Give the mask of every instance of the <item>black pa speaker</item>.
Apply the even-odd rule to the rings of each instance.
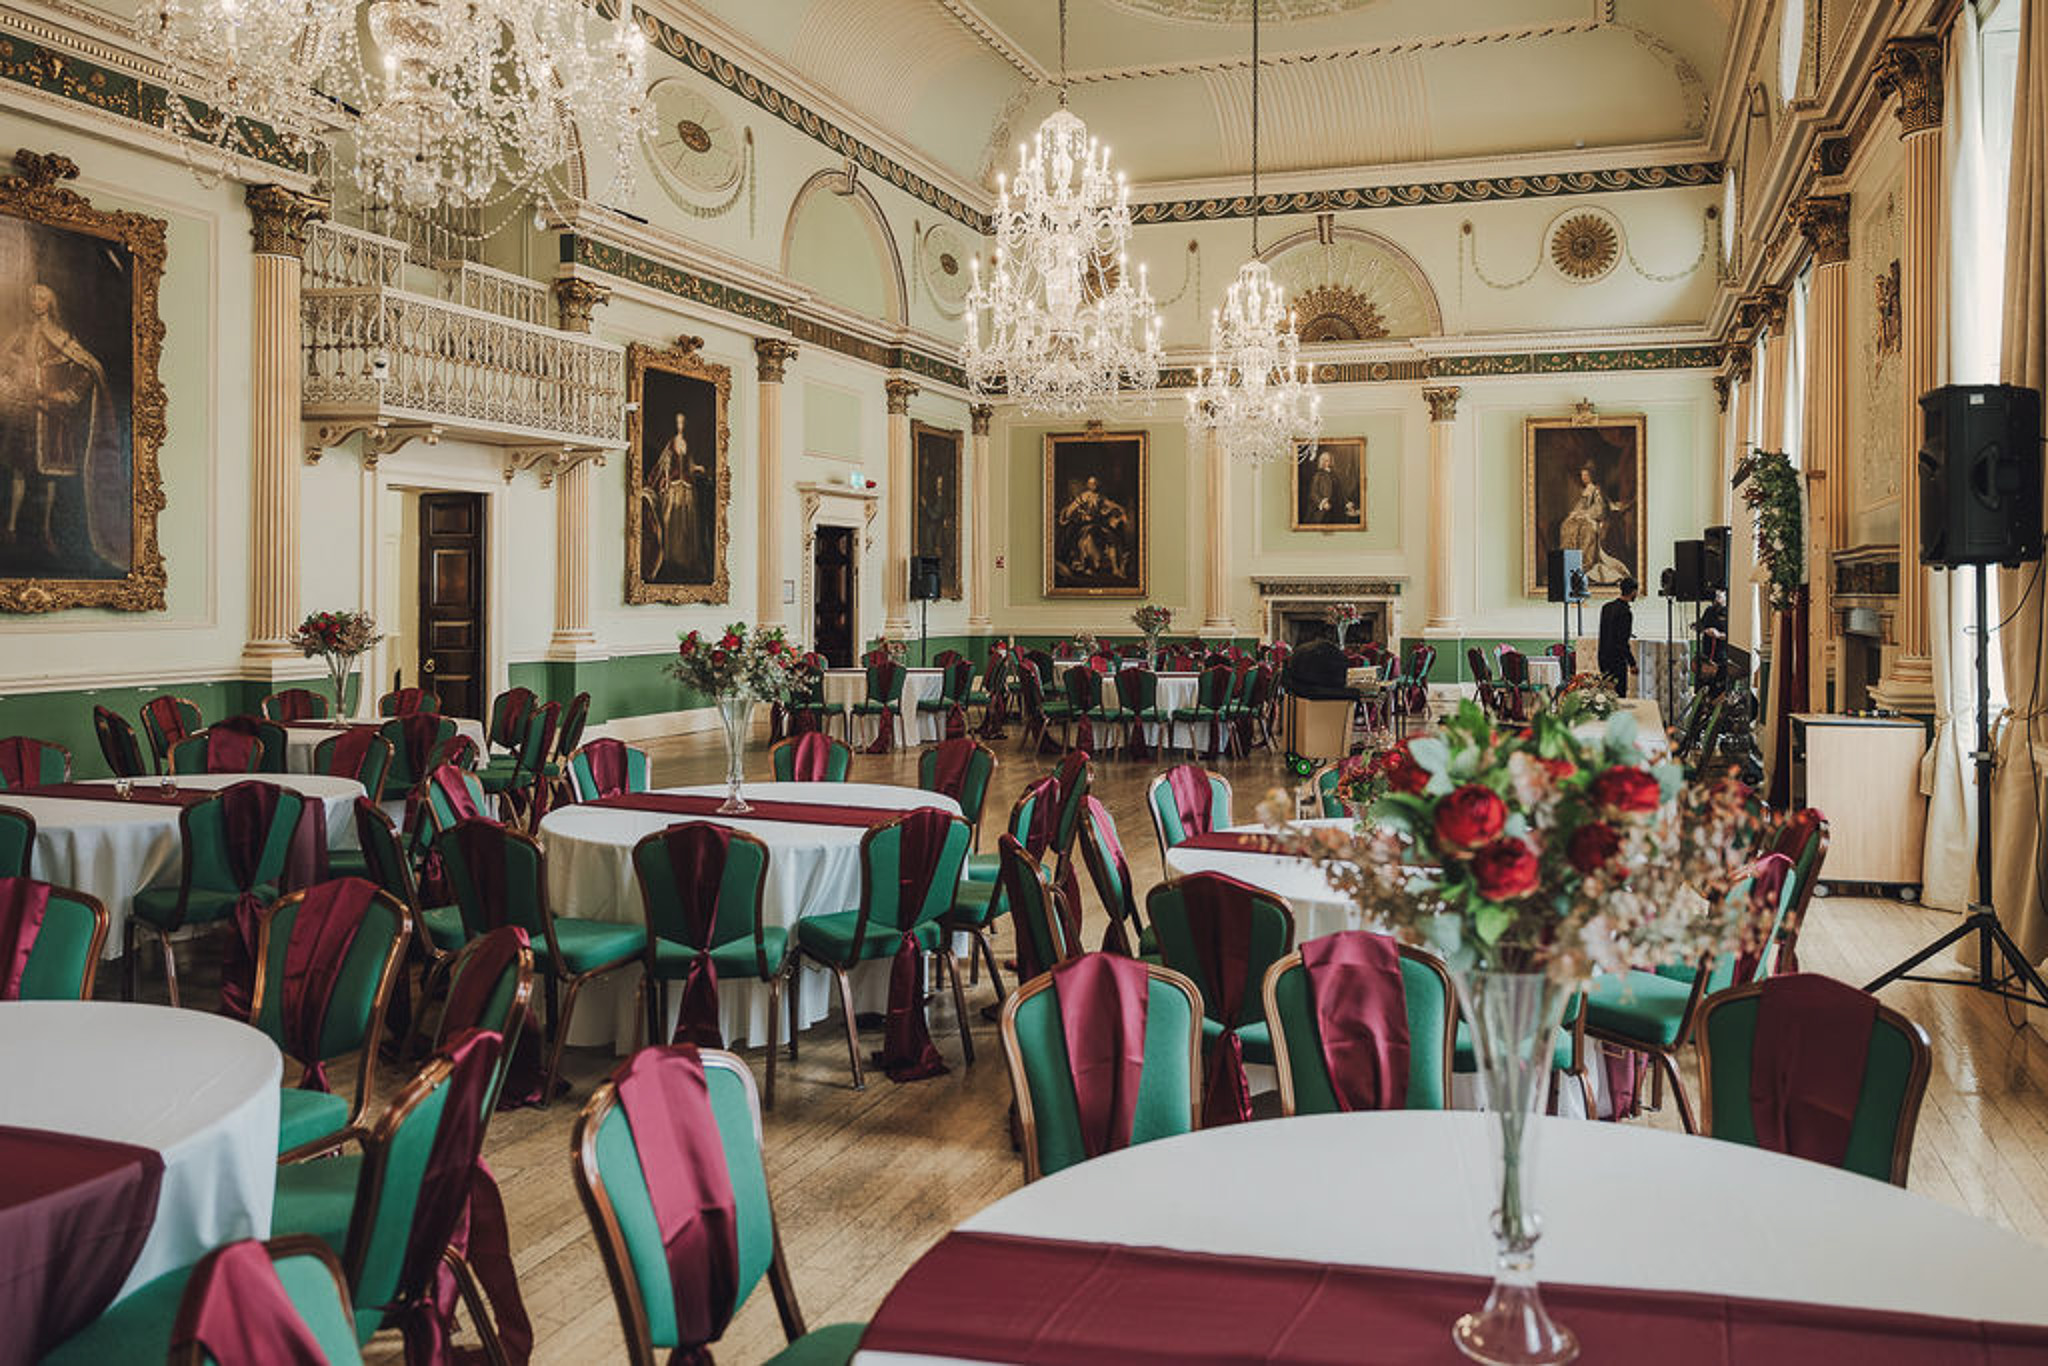
[[[1732,528],[1726,525],[1706,527],[1703,532],[1704,554],[1702,569],[1702,591],[1698,600],[1710,601],[1717,592],[1726,591],[1728,587]]]
[[[1549,602],[1562,603],[1583,601],[1591,595],[1582,563],[1582,553],[1576,549],[1553,549],[1548,552],[1547,567],[1547,594]]]
[[[1670,595],[1675,601],[1698,602],[1711,598],[1711,590],[1707,587],[1706,568],[1706,542],[1702,539],[1675,541],[1673,548],[1672,588]]]
[[[1920,506],[1920,559],[1923,564],[1944,567],[1983,564],[2015,565],[2042,558],[2042,421],[2040,393],[2027,388],[1999,385],[1966,386],[1950,385],[1922,395],[1923,431],[1917,459]]]
[[[940,598],[942,590],[941,558],[934,555],[918,555],[912,557],[910,569],[909,598],[913,601],[932,601]]]

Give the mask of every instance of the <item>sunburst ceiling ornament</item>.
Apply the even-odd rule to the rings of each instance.
[[[1554,268],[1566,278],[1583,283],[1599,279],[1612,270],[1618,259],[1620,239],[1618,225],[1606,214],[1585,209],[1566,216],[1552,228],[1549,245],[1549,257]]]
[[[1343,342],[1384,339],[1391,333],[1379,307],[1370,299],[1343,285],[1322,285],[1302,292],[1297,296],[1295,311],[1301,320],[1300,335],[1302,343]]]
[[[1108,0],[1112,7],[1147,17],[1185,22],[1221,24],[1250,23],[1256,0]],[[1367,7],[1378,0],[1264,0],[1268,16],[1280,23],[1335,16]]]

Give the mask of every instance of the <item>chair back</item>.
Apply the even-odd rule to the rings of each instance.
[[[765,982],[771,975],[763,934],[765,880],[770,858],[767,844],[751,834],[708,822],[684,822],[643,837],[633,848],[632,861],[649,933],[647,951],[651,962],[659,939],[701,951],[749,940],[756,946],[756,976]]]
[[[590,802],[624,794],[650,790],[650,773],[647,753],[609,737],[591,741],[577,750],[570,760],[569,769],[572,787],[577,801]]]
[[[879,653],[864,667],[865,701],[892,706],[900,705],[907,672],[903,665],[885,653]]]
[[[1147,917],[1156,935],[1162,962],[1196,982],[1210,1019],[1225,1029],[1236,1029],[1263,1019],[1262,984],[1269,967],[1293,948],[1294,924],[1290,908],[1279,897],[1218,873],[1198,873],[1154,886],[1146,900]]]
[[[314,752],[313,770],[326,775],[351,778],[359,782],[372,801],[382,801],[395,760],[393,745],[382,734],[364,730],[341,733],[320,742]]]
[[[1211,833],[1232,825],[1233,786],[1222,775],[1188,762],[1155,777],[1147,787],[1147,806],[1162,853],[1200,835]]]
[[[1800,973],[1719,991],[1701,1007],[1697,1030],[1705,1133],[1714,1138],[1808,1155],[1761,1136],[1752,1079],[1763,1053],[1770,1067],[1789,1067],[1794,1084],[1804,1083],[1809,1093],[1828,1092],[1828,1109],[1853,1107],[1838,1165],[1847,1170],[1905,1187],[1919,1111],[1931,1070],[1931,1048],[1925,1032],[1907,1016],[1845,984]],[[1861,1032],[1835,1023],[1854,1018],[1859,1009],[1868,1023],[1867,1043],[1859,1050],[1852,1045]],[[1803,1126],[1794,1141],[1801,1147],[1828,1141]],[[1812,1000],[1830,1017],[1824,1027],[1803,1004]],[[1765,997],[1782,995],[1781,1002],[1766,1012]]]
[[[1035,724],[1045,718],[1045,710],[1043,690],[1043,677],[1037,667],[1027,659],[1018,670],[1020,707],[1026,720]]]
[[[1054,644],[1052,653],[1057,660],[1065,661],[1077,658],[1079,654],[1078,648],[1072,640],[1061,640]]]
[[[103,706],[94,705],[93,712],[94,729],[102,756],[114,777],[141,777],[149,772],[134,730],[124,717]]]
[[[378,705],[379,716],[398,717],[423,713],[438,714],[440,710],[440,700],[435,693],[420,687],[403,687],[387,692],[380,697]]]
[[[284,771],[286,739],[283,727],[274,722],[260,721],[244,724],[237,718],[230,718],[174,744],[169,757],[168,770],[175,774],[200,773],[224,774]]]
[[[952,660],[941,664],[942,673],[940,701],[949,706],[965,706],[973,678],[973,666],[970,660],[957,656]]]
[[[508,924],[525,931],[530,943],[548,945],[551,962],[560,962],[546,899],[544,858],[539,844],[530,836],[486,819],[464,819],[436,835],[432,847],[440,854],[451,891],[461,912],[466,937],[472,939]]]
[[[416,915],[423,910],[411,861],[401,844],[398,833],[391,820],[374,800],[360,796],[354,803],[354,826],[365,865],[365,877]]]
[[[951,797],[959,804],[972,829],[978,832],[985,806],[989,784],[997,765],[996,755],[987,745],[970,738],[960,737],[924,748],[919,759],[919,785],[922,789]]]
[[[435,1048],[445,1048],[464,1032],[476,1028],[500,1035],[505,1046],[484,1107],[486,1116],[494,1109],[513,1063],[520,1034],[527,1024],[535,977],[533,954],[525,933],[516,927],[505,926],[469,941],[453,959],[443,1013],[437,1025]]]
[[[1323,1014],[1317,1007],[1309,974],[1297,948],[1273,962],[1261,985],[1263,1010],[1275,1056],[1284,1114],[1334,1113],[1342,1109],[1324,1052]],[[1408,1034],[1408,1071],[1404,1109],[1448,1109],[1458,1015],[1452,981],[1442,960],[1424,949],[1396,943]]]
[[[289,1357],[327,1362],[332,1366],[362,1366],[349,1288],[336,1253],[315,1235],[291,1235],[264,1242],[248,1238],[217,1247],[197,1263],[186,1280],[171,1331],[170,1366],[267,1366]]]
[[[271,784],[250,781],[216,792],[181,811],[181,834],[184,858],[183,887],[186,892],[242,893],[261,885],[276,886],[282,881],[305,800],[299,793]],[[261,819],[268,807],[267,824]]]
[[[1054,776],[1057,782],[1058,816],[1054,829],[1053,850],[1063,859],[1072,855],[1080,830],[1084,804],[1090,794],[1092,783],[1090,757],[1085,751],[1069,750],[1062,758]]]
[[[298,687],[281,690],[266,695],[259,704],[261,715],[268,720],[285,723],[324,719],[330,715],[330,701],[325,695],[307,688]]]
[[[1022,652],[1022,659],[1036,669],[1041,685],[1056,677],[1056,661],[1053,654],[1043,649],[1032,649]]]
[[[61,745],[26,736],[12,736],[0,740],[0,789],[29,787],[70,781],[72,766],[70,751]]]
[[[515,686],[497,695],[492,701],[486,731],[486,744],[509,750],[517,748],[524,736],[526,714],[536,703],[536,696],[533,691],[522,686]]]
[[[1236,681],[1236,670],[1227,663],[1218,663],[1204,669],[1199,676],[1197,684],[1196,709],[1206,711],[1219,710],[1229,704]]]
[[[1310,778],[1310,795],[1316,807],[1317,815],[1323,818],[1337,818],[1346,814],[1337,790],[1344,773],[1345,761],[1339,760],[1323,764],[1314,771]]]
[[[933,667],[943,670],[948,669],[952,664],[965,658],[958,650],[949,648],[939,652],[932,660]]]
[[[1158,709],[1158,676],[1150,667],[1125,667],[1117,675],[1117,689],[1120,709],[1141,717]]]
[[[0,806],[0,877],[29,877],[37,836],[37,825],[31,813],[18,807]]]
[[[1105,938],[1105,946],[1120,941],[1126,951],[1136,953],[1142,932],[1130,867],[1113,818],[1106,805],[1091,796],[1086,802],[1081,843],[1082,857],[1098,896],[1113,923]]]
[[[1527,686],[1529,679],[1528,658],[1519,651],[1512,649],[1503,649],[1500,655],[1501,674],[1503,681],[1513,686],[1520,687]]]
[[[1078,908],[1067,907],[1049,862],[1034,856],[1018,838],[1007,832],[998,839],[999,865],[997,892],[1003,909],[1011,915],[1017,940],[1019,972],[1026,977],[1034,976],[1083,951],[1069,928],[1078,921]]]
[[[592,700],[589,692],[583,691],[576,694],[562,711],[556,740],[556,759],[564,759],[580,748],[587,726]]]
[[[487,796],[477,775],[451,764],[442,764],[427,774],[422,786],[425,795],[431,833],[436,835],[451,829],[464,820],[487,819]]]
[[[966,820],[926,806],[867,832],[861,841],[862,892],[853,943],[857,949],[868,929],[908,932],[950,911],[969,845],[969,830]]]
[[[1426,681],[1434,668],[1437,657],[1437,650],[1433,645],[1421,644],[1411,649],[1408,675],[1411,680],[1418,682]]]
[[[549,702],[528,709],[522,718],[519,741],[515,753],[512,786],[522,787],[534,781],[542,775],[553,753],[562,710],[560,703]]]
[[[1087,666],[1076,666],[1066,669],[1060,679],[1065,699],[1076,715],[1099,712],[1101,708],[1101,676]]]
[[[1793,891],[1778,930],[1781,956],[1796,970],[1796,941],[1819,883],[1830,841],[1830,828],[1825,816],[1816,808],[1803,808],[1786,815],[1770,849],[1790,860]]]
[[[1491,682],[1492,674],[1487,664],[1482,649],[1477,646],[1469,646],[1466,651],[1468,668],[1474,680],[1482,684]]]
[[[781,740],[771,747],[770,756],[774,779],[779,782],[843,782],[848,779],[853,753],[848,745],[819,731],[808,731]]]
[[[346,877],[287,895],[266,911],[261,920],[250,1022],[310,1073],[318,1073],[327,1062],[360,1052],[356,1086],[358,1110],[372,1092],[376,1057],[389,1001],[397,981],[411,934],[411,912],[399,900],[367,880]]]
[[[25,874],[0,876],[0,950],[6,953],[0,964],[0,1000],[89,1000],[109,925],[109,913],[100,901],[85,892],[30,879]],[[40,920],[31,928],[24,913],[34,902],[41,902]],[[26,936],[26,957],[19,957]]]
[[[1096,961],[1109,955],[1089,955],[1023,983],[1005,1002],[999,1024],[1021,1132],[1026,1181],[1087,1161],[1090,1155],[1075,1078],[1082,1070],[1115,1068],[1124,1040],[1107,1029],[1076,1039],[1063,1022],[1060,989],[1096,974],[1120,1001],[1142,975],[1144,990],[1142,1059],[1126,1144],[1110,1141],[1104,1152],[1193,1131],[1201,1110],[1202,1005],[1197,987],[1183,975],[1156,965],[1120,960],[1130,966],[1104,973]]]
[[[144,729],[159,769],[167,761],[173,745],[204,728],[202,715],[197,705],[189,700],[166,694],[151,699],[144,703],[140,713]]]
[[[394,754],[386,785],[393,791],[410,791],[432,767],[433,752],[445,742],[457,737],[458,729],[454,721],[435,712],[418,711],[387,720],[380,728],[380,735],[392,745]]]

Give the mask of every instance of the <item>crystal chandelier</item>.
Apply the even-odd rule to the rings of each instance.
[[[631,179],[631,148],[651,123],[645,76],[646,42],[626,0],[593,39],[593,10],[576,0],[144,0],[136,27],[170,62],[176,84],[194,99],[169,101],[167,117],[176,131],[227,152],[247,152],[248,124],[264,124],[293,151],[308,151],[324,132],[340,132],[353,149],[353,175],[369,202],[409,210],[474,208],[535,193],[548,197],[569,160],[581,155],[587,183],[582,192]]]
[[[1229,456],[1257,465],[1294,456],[1299,449],[1312,451],[1321,428],[1320,398],[1307,365],[1300,360],[1297,326],[1283,290],[1259,255],[1259,0],[1254,0],[1252,14],[1252,253],[1229,288],[1224,306],[1212,313],[1209,363],[1197,372],[1195,386],[1188,393],[1188,426],[1192,435],[1214,433]]]
[[[971,263],[963,357],[970,388],[978,395],[1000,394],[1018,402],[1026,413],[1073,415],[1128,388],[1148,394],[1157,386],[1160,358],[1160,323],[1142,265],[1132,283],[1126,251],[1131,225],[1126,182],[1109,171],[1109,149],[1090,137],[1083,122],[1067,108],[1065,0],[1060,1],[1061,74],[1059,105],[1020,153],[1014,200],[1010,181],[1000,177],[993,268],[985,279],[978,258]]]

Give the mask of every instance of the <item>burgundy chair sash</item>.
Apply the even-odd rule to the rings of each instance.
[[[933,790],[956,800],[962,799],[966,778],[978,747],[975,742],[962,738],[949,738],[941,743],[934,752]]]
[[[1192,837],[1210,833],[1213,829],[1213,790],[1207,773],[1199,765],[1179,764],[1168,770],[1167,780],[1182,826],[1183,837]]]
[[[374,743],[381,735],[376,727],[363,726],[344,729],[337,734],[330,752],[330,768],[333,775],[353,778],[360,781],[364,765]]]
[[[207,773],[232,774],[250,772],[254,755],[260,746],[253,731],[223,721],[205,731],[205,763]]]
[[[221,1013],[247,1021],[251,1008],[261,916],[266,904],[254,889],[277,806],[279,789],[272,784],[252,781],[234,784],[218,793],[229,874],[240,893],[231,911],[232,930],[222,959]]]
[[[885,654],[878,654],[870,666],[872,670],[872,685],[867,693],[870,699],[885,698],[893,694],[900,695],[897,680],[904,671],[903,666]],[[877,738],[862,752],[872,754],[884,754],[892,752],[896,726],[900,718],[900,710],[894,707],[877,717]]]
[[[393,709],[393,714],[400,716],[408,716],[421,713],[426,702],[427,694],[424,688],[417,687],[395,689],[389,696]]]
[[[1340,1111],[1404,1109],[1409,1077],[1410,1042],[1400,955],[1394,939],[1366,931],[1347,931],[1306,941],[1299,947],[1316,1021],[1322,1055]]]
[[[1780,852],[1763,855],[1753,866],[1749,892],[1749,924],[1755,935],[1754,942],[1748,934],[1737,955],[1734,980],[1738,984],[1750,982],[1772,947],[1768,940],[1786,880],[1792,869],[1791,860]]]
[[[591,742],[583,748],[586,767],[596,790],[594,799],[599,800],[626,792],[630,782],[629,754],[623,742],[610,738],[602,738]]]
[[[1222,1033],[1209,1044],[1204,1087],[1204,1128],[1251,1119],[1250,1095],[1236,1022],[1241,1018],[1247,983],[1252,917],[1249,887],[1222,875],[1198,874],[1179,880],[1188,928],[1203,976],[1204,996],[1210,1007],[1210,1017],[1224,1026]]]
[[[912,930],[904,929],[891,965],[883,1050],[877,1061],[889,1077],[896,1082],[923,1080],[949,1071],[932,1042],[925,1014],[920,979],[923,953]],[[898,917],[906,927],[914,923],[925,902],[953,820],[936,808],[921,808],[903,817],[898,854]]]
[[[0,1001],[18,1001],[23,975],[46,913],[51,891],[50,885],[33,879],[8,877],[0,879]]]
[[[432,751],[440,735],[441,719],[438,714],[415,711],[404,711],[398,716],[407,770],[416,776],[427,772]]]
[[[187,1286],[172,1333],[173,1356],[196,1345],[218,1366],[323,1366],[329,1360],[284,1288],[268,1251],[260,1241],[243,1240],[215,1250],[200,1261]]]
[[[507,924],[477,937],[470,945],[463,974],[450,987],[437,1032],[439,1041],[451,1040],[466,1030],[491,1028],[499,1022],[483,1017],[495,988],[530,942],[525,929]],[[545,1075],[541,1057],[540,1036],[528,1011],[522,1007],[506,1025],[513,1033],[512,1058],[495,1108],[503,1111],[542,1104]]]
[[[736,1308],[739,1268],[736,1203],[698,1049],[688,1045],[642,1049],[612,1074],[642,1168],[668,1268],[678,1340],[668,1366],[710,1366],[708,1345],[721,1337]]]
[[[504,704],[499,713],[498,724],[488,738],[489,742],[508,749],[517,749],[523,737],[527,713],[536,700],[535,693],[523,687],[514,687],[505,694]]]
[[[1793,974],[1770,977],[1762,985],[1751,1057],[1750,1110],[1760,1147],[1838,1167],[1846,1156],[1878,1011],[1877,998],[1842,982],[1815,974]]]
[[[663,850],[668,862],[688,931],[688,946],[697,951],[684,982],[678,1020],[672,1043],[722,1049],[717,971],[711,959],[721,887],[728,857],[732,831],[727,827],[705,821],[674,825],[663,833]]]
[[[454,838],[462,865],[470,882],[476,905],[473,910],[483,923],[470,927],[480,933],[488,932],[510,923],[507,914],[507,878],[504,849],[507,834],[499,823],[478,818],[466,818],[455,827]],[[472,908],[464,907],[464,919],[468,923]]]
[[[792,782],[821,782],[830,780],[830,763],[833,751],[833,742],[821,732],[812,731],[796,737],[792,743]]]
[[[154,727],[162,738],[167,750],[189,734],[182,714],[175,698],[168,696],[158,696],[144,705]]]
[[[278,720],[282,723],[290,723],[310,719],[316,719],[321,715],[316,707],[316,694],[305,688],[294,688],[285,690],[275,695],[279,713]]]
[[[1143,1069],[1150,979],[1144,964],[1125,956],[1100,953],[1077,956],[1054,968],[1052,973],[1084,1152],[1090,1158],[1130,1146]]]
[[[1102,802],[1092,796],[1084,799],[1082,850],[1099,898],[1110,915],[1101,944],[1102,951],[1129,957],[1133,951],[1131,936],[1138,927],[1138,917],[1129,865],[1109,812]]]
[[[304,1066],[299,1088],[323,1092],[329,1089],[321,1054],[321,1040],[335,989],[377,889],[370,881],[350,877],[322,883],[308,890],[300,902],[284,952],[279,1020],[285,1052]]]
[[[0,787],[19,788],[39,786],[41,782],[41,762],[43,753],[52,747],[33,737],[15,736],[0,739]]]

